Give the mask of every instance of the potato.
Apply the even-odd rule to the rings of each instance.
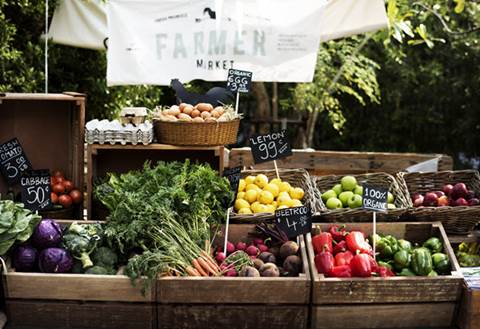
[[[190,114],[192,118],[199,117],[200,115],[200,111],[196,109],[195,109],[190,113],[192,114]]]
[[[201,112],[201,116],[205,121],[206,119],[211,117],[211,113],[207,111],[203,111],[205,112]]]
[[[210,112],[212,116],[213,117],[218,119],[221,115],[218,111],[214,110]]]
[[[222,115],[226,112],[225,111],[223,107],[224,106],[218,106],[213,109]]]
[[[169,113],[168,114],[175,116],[179,116],[177,115],[181,113],[181,112],[178,106],[175,105],[171,107],[170,108],[168,111]]]
[[[196,105],[195,108],[201,112],[207,111],[209,112],[213,110],[213,106],[211,104],[207,103],[200,103]]]
[[[191,106],[191,105],[186,103],[182,103],[179,105],[179,109],[183,112],[185,107],[187,106]]]
[[[164,116],[166,120],[166,121],[170,121],[174,122],[179,120],[174,116],[172,115],[167,114],[169,115],[166,115]]]
[[[222,115],[216,120],[219,122],[227,122],[229,121],[227,116],[226,115]]]
[[[188,114],[186,115],[191,115],[191,113],[192,113],[194,109],[193,106],[189,105],[185,106],[183,109],[183,113]]]
[[[198,122],[203,123],[204,121],[205,120],[201,117],[196,117],[191,121],[196,122]]]
[[[216,119],[212,117],[209,117],[205,119],[205,122],[211,123],[213,122],[217,122],[217,119]]]
[[[184,113],[180,113],[178,116],[179,121],[187,122],[191,122],[192,120],[192,119],[189,115]]]

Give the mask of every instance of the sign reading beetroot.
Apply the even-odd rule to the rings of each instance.
[[[306,234],[311,232],[312,226],[311,209],[307,206],[299,206],[301,207],[287,208],[275,211],[275,219],[277,227],[286,234],[289,238],[293,238],[299,235]]]
[[[373,186],[364,184],[363,186],[362,203],[362,208],[367,210],[376,211],[386,211],[387,207],[388,189]]]
[[[255,135],[249,139],[252,155],[254,159],[255,164],[276,160],[285,157],[292,155],[292,151],[286,135],[286,130],[283,130],[279,132],[274,132],[269,134],[263,135]]]

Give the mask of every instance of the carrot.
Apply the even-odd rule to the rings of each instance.
[[[205,270],[213,275],[217,275],[218,273],[205,261],[202,257],[198,257],[200,258],[197,258],[198,263],[202,266]]]
[[[221,270],[220,269],[220,267],[218,265],[206,251],[202,250],[201,252],[201,256],[217,271]]]
[[[194,259],[193,258],[192,263],[194,267],[201,275],[202,276],[208,276],[208,274],[204,271],[202,267],[196,259]]]
[[[194,268],[190,266],[189,265],[186,269],[186,273],[187,272],[189,276],[201,276],[199,272]]]

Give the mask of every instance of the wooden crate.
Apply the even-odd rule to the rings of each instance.
[[[293,155],[289,157],[277,160],[278,167],[291,169],[296,168],[304,168],[312,175],[332,175],[359,174],[375,172],[386,172],[392,174],[401,171],[410,166],[439,157],[438,170],[453,170],[453,161],[451,157],[446,155],[438,154],[398,153],[362,152],[322,151],[311,150],[293,150]],[[252,169],[262,170],[263,169],[272,169],[273,163],[266,163],[255,165],[251,153],[250,148],[235,148],[230,151],[229,158],[229,167],[241,166]]]
[[[458,320],[458,326],[462,329],[476,329],[480,328],[480,290],[476,290],[469,288],[465,282],[463,288],[463,294],[460,309]]]
[[[241,323],[242,328],[306,328],[307,326],[311,287],[310,273],[304,240],[299,240],[304,269],[302,274],[298,277],[279,278],[211,277],[207,278],[199,277],[162,277],[157,280],[158,328],[222,328]],[[248,233],[254,230],[254,225],[244,224],[231,224],[229,231],[229,240],[235,243],[246,238]]]
[[[18,138],[24,150],[34,169],[40,169],[61,170],[79,189],[83,191],[84,174],[83,165],[84,149],[83,145],[85,118],[85,95],[73,93],[65,94],[23,94],[7,93],[0,95],[0,144],[15,137]],[[0,178],[0,194],[4,196],[7,191],[7,185],[3,178]],[[78,209],[75,218],[81,218],[83,209]],[[15,186],[14,192],[19,192],[19,186]]]
[[[142,169],[144,162],[148,160],[154,163],[158,161],[184,161],[189,158],[192,162],[207,163],[213,168],[217,170],[221,173],[224,167],[224,146],[194,147],[184,147],[161,144],[137,145],[127,145],[93,144],[87,146],[87,177],[86,181],[87,189],[87,219],[104,220],[107,214],[103,205],[93,201],[93,186],[97,178],[105,177],[107,173],[111,172],[118,173],[124,173],[132,170]]]
[[[327,278],[322,274],[318,273],[314,264],[314,255],[310,233],[306,238],[306,243],[311,269],[313,283],[312,296],[312,328],[421,328],[448,327],[454,324],[458,303],[461,297],[461,288],[463,277],[459,270],[459,266],[441,223],[377,223],[377,233],[390,234],[398,238],[404,238],[414,243],[423,242],[431,236],[438,236],[444,244],[444,251],[449,257],[452,263],[452,274],[433,277],[402,277],[380,278]],[[361,230],[369,236],[372,232],[372,223],[353,223],[346,226],[351,230]],[[331,224],[316,224],[323,230],[327,230]]]

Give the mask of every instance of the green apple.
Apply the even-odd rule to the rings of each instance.
[[[326,207],[329,209],[335,209],[342,208],[342,203],[338,198],[334,197],[327,199]]]
[[[348,207],[348,204],[350,197],[351,199],[354,194],[354,193],[350,191],[346,191],[339,194],[338,198],[342,203],[343,207]]]
[[[387,209],[396,209],[396,208],[395,204],[392,203],[388,203],[387,205]]]
[[[344,176],[341,180],[341,184],[343,191],[352,191],[356,188],[357,184],[357,181],[355,177],[351,176]]]
[[[363,196],[363,186],[357,185],[354,190],[354,193],[358,195]]]
[[[348,206],[353,209],[362,207],[362,196],[357,194],[353,194],[352,192],[352,195],[348,201]]]
[[[342,185],[340,184],[336,184],[332,189],[337,195],[338,196],[343,192],[342,187]]]
[[[334,190],[329,190],[325,192],[321,195],[322,199],[325,203],[328,199],[332,198],[336,198],[337,196],[337,195]]]
[[[392,193],[388,192],[387,202],[393,204],[394,200],[394,197]]]

